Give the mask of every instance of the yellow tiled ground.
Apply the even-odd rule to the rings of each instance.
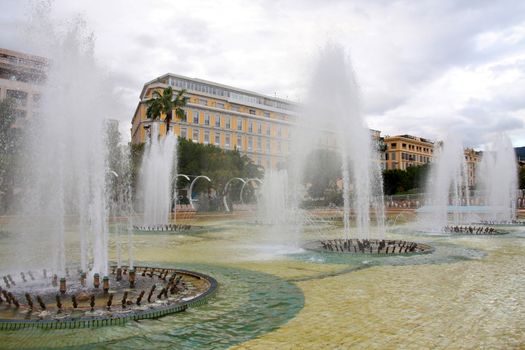
[[[240,349],[325,349],[371,348],[390,349],[428,349],[432,348],[453,349],[505,349],[525,347],[525,261],[523,244],[508,243],[481,261],[471,261],[452,264],[409,266],[387,266],[375,267],[321,280],[312,280],[298,283],[305,295],[305,307],[295,318],[279,329],[236,347]]]
[[[139,234],[134,237],[134,254],[137,261],[175,264],[180,263],[199,263],[228,266],[267,273],[293,282],[304,292],[304,308],[280,328],[238,345],[234,349],[476,349],[525,349],[525,227],[521,233],[498,237],[461,237],[449,238],[421,236],[397,236],[431,243],[437,241],[484,251],[488,254],[481,259],[439,264],[392,266],[384,265],[348,272],[354,265],[329,263],[317,260],[301,260],[284,254],[298,251],[292,243],[315,238],[315,231],[300,237],[267,235],[266,228],[243,223],[219,220],[215,222],[205,221],[210,229],[203,233],[188,235]],[[110,329],[99,329],[96,334],[112,333]],[[122,338],[133,330],[122,329]],[[114,249],[111,253],[114,260]]]
[[[347,273],[348,265],[310,262],[260,255],[257,247],[266,243],[265,239],[239,230],[228,231],[170,240],[169,246],[142,247],[140,259],[154,261],[157,256],[171,256],[165,249],[170,248],[173,260],[180,261],[218,263],[272,274],[295,282],[305,294],[305,305],[300,313],[281,328],[234,347],[238,349],[367,349],[371,348],[390,349],[431,349],[525,348],[525,239],[502,237],[457,237],[447,242],[486,251],[488,255],[480,260],[458,262],[450,264],[395,266],[378,266]],[[436,238],[420,237],[423,241]]]

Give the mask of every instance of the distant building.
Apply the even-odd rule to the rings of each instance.
[[[468,172],[468,184],[470,188],[476,185],[476,180],[477,164],[481,161],[482,151],[476,151],[471,148],[467,148],[464,150],[464,154]]]
[[[288,153],[291,121],[294,116],[295,103],[282,99],[266,96],[253,92],[229,86],[203,80],[190,78],[169,73],[161,76],[145,84],[140,95],[140,100],[133,117],[131,133],[132,143],[143,143],[146,139],[146,128],[153,122],[146,117],[146,101],[152,98],[153,91],[160,91],[171,85],[176,92],[183,89],[187,91],[186,95],[189,99],[186,108],[186,121],[182,122],[174,118],[171,123],[171,128],[179,137],[205,144],[212,144],[225,149],[238,149],[243,155],[247,155],[258,165],[268,168],[276,168],[285,158]],[[160,134],[165,135],[165,127],[163,122],[160,128]]]
[[[0,48],[0,100],[7,98],[13,99],[17,105],[15,126],[22,126],[27,118],[31,118],[37,111],[41,97],[41,86],[46,77],[46,70],[48,63],[45,58],[26,54],[6,49]]]
[[[224,149],[237,149],[243,154],[248,156],[258,165],[268,168],[276,168],[285,160],[289,153],[289,143],[291,136],[291,128],[296,121],[297,115],[295,111],[298,105],[290,101],[204,80],[185,77],[169,73],[161,76],[145,84],[140,95],[140,100],[132,120],[131,138],[133,143],[144,143],[147,136],[147,130],[152,122],[146,115],[146,102],[152,98],[154,90],[159,92],[171,85],[175,92],[185,89],[189,98],[186,108],[186,121],[182,122],[174,118],[170,127],[177,136],[205,144],[213,144]],[[330,131],[324,129],[319,141],[319,147],[332,149],[336,147],[336,139]],[[384,146],[378,130],[371,130],[372,140],[380,151]],[[165,136],[165,127],[163,122],[160,128],[160,134]],[[384,163],[384,154],[380,152],[382,163]]]
[[[399,135],[395,136],[385,136],[383,141],[384,145],[384,160],[386,164],[386,169],[396,169],[405,170],[409,167],[414,166],[418,166],[430,163],[432,160],[433,154],[434,142],[424,138],[408,135]]]

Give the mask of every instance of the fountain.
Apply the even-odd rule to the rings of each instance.
[[[488,210],[481,218],[485,223],[500,224],[523,224],[516,220],[516,207],[518,183],[517,176],[517,162],[513,147],[509,138],[505,135],[498,135],[487,148],[483,154],[482,160],[478,170],[479,188],[480,195]]]
[[[469,175],[462,144],[457,136],[448,136],[435,151],[435,160],[432,166],[428,186],[427,204],[416,211],[421,215],[419,225],[425,230],[464,235],[490,235],[507,233],[500,230],[495,230],[487,227],[488,224],[521,224],[515,219],[516,205],[517,174],[515,154],[509,139],[505,136],[499,136],[484,152],[480,166],[476,169],[477,175],[476,191],[471,191],[469,184]]]
[[[172,204],[173,195],[172,186],[172,179],[176,177],[177,154],[176,147],[177,139],[175,134],[170,133],[164,137],[159,137],[159,122],[153,122],[149,130],[150,136],[145,151],[141,168],[139,184],[139,190],[143,198],[143,206],[144,214],[142,226],[135,226],[135,229],[149,231],[159,231],[170,230],[174,227],[168,226],[172,207],[175,208]]]
[[[284,225],[290,222],[290,210],[288,186],[288,175],[286,170],[280,170],[276,171],[272,170],[267,170],[259,191],[259,196],[257,210],[257,222],[262,224],[277,225]]]
[[[343,237],[340,242],[342,247],[348,247],[340,251],[347,253],[405,253],[427,250],[425,246],[406,250],[399,247],[413,246],[411,242],[402,242],[384,240],[384,205],[380,162],[371,133],[364,120],[361,112],[359,88],[349,61],[346,57],[343,48],[335,44],[329,44],[322,51],[314,73],[307,105],[304,115],[305,121],[301,124],[307,126],[294,130],[292,142],[292,169],[304,169],[306,159],[305,155],[319,147],[337,150],[342,159],[342,185],[344,206],[343,211]],[[307,244],[307,247],[332,252],[331,246],[338,246],[334,241],[323,240]],[[295,182],[300,182],[301,170],[295,172]],[[355,222],[356,230],[352,235],[351,228],[351,221]],[[368,248],[365,249],[347,248],[360,246]],[[385,249],[391,245],[399,248]],[[376,246],[382,249],[367,249]],[[375,226],[370,225],[375,219]]]
[[[418,212],[427,213],[422,222],[425,225],[430,225],[430,228],[441,228],[447,225],[449,212],[453,213],[453,224],[457,225],[461,222],[465,222],[466,216],[471,214],[469,210],[457,210],[462,207],[467,208],[470,204],[470,193],[468,183],[468,172],[463,150],[463,144],[457,136],[453,135],[449,135],[439,146],[434,148],[434,161],[432,165],[427,185],[427,191],[426,205],[419,209]]]
[[[217,282],[212,277],[195,272],[170,268],[159,268],[143,266],[130,267],[124,264],[119,268],[111,266],[109,276],[104,276],[101,283],[99,274],[95,273],[91,281],[85,281],[83,273],[78,270],[67,277],[61,277],[59,287],[53,284],[46,272],[28,271],[31,276],[35,276],[31,280],[15,279],[11,277],[10,281],[2,291],[5,300],[0,300],[0,330],[10,330],[29,327],[55,329],[96,327],[110,325],[122,325],[128,321],[159,317],[186,310],[189,306],[202,304],[213,294],[217,287]],[[113,306],[113,299],[120,300],[120,306]],[[142,300],[146,291],[150,291],[146,302]],[[34,304],[32,295],[38,301],[38,307]],[[160,293],[154,294],[155,289]]]
[[[20,167],[21,178],[20,185],[24,192],[19,204],[20,212],[15,227],[9,256],[3,257],[0,309],[0,329],[14,329],[26,327],[71,328],[121,324],[132,319],[154,318],[180,311],[204,301],[215,291],[217,284],[213,278],[196,272],[162,267],[134,266],[131,250],[131,234],[129,217],[132,213],[130,197],[129,164],[124,160],[118,167],[116,159],[130,155],[116,152],[119,146],[111,147],[111,133],[106,133],[108,126],[106,118],[114,101],[109,83],[94,57],[93,35],[86,31],[83,20],[75,20],[65,31],[55,28],[49,17],[50,4],[43,3],[37,6],[30,31],[37,52],[49,58],[47,78],[42,87],[39,117],[29,121],[24,129],[25,151]],[[146,223],[150,225],[167,224],[169,214],[171,193],[171,171],[174,160],[175,136],[169,135],[160,141],[154,137],[144,164],[144,174],[142,183],[145,188]],[[111,265],[109,255],[109,226],[111,215],[127,215],[123,227],[118,223],[117,232],[128,229],[129,265],[122,264],[119,235],[117,234],[117,265]],[[150,296],[147,303],[141,300],[145,290],[159,288],[160,293]],[[120,300],[121,307],[113,306],[113,298]]]

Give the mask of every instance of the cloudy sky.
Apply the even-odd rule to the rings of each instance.
[[[365,115],[370,127],[382,131],[383,136],[404,133],[436,139],[452,131],[464,136],[466,145],[480,147],[491,134],[504,131],[509,134],[515,146],[525,146],[525,0],[498,0],[423,0],[401,1],[373,0],[323,0],[199,1],[55,0],[53,4],[53,16],[59,24],[81,14],[96,36],[96,56],[110,73],[122,101],[113,118],[121,120],[121,130],[127,130],[143,84],[160,75],[170,72],[217,82],[297,101],[304,100],[312,66],[319,49],[328,41],[338,42],[348,50],[361,88]],[[25,0],[0,0],[0,47],[25,51],[31,50],[19,36],[30,8]]]

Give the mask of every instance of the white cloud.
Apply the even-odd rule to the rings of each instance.
[[[516,145],[524,144],[523,132],[524,110],[521,97],[525,87],[525,1],[455,1],[451,0],[395,1],[317,1],[313,0],[269,1],[194,1],[184,3],[162,0],[144,2],[119,0],[107,1],[77,1],[55,0],[54,9],[56,19],[68,19],[78,12],[84,16],[97,37],[97,55],[113,74],[115,84],[123,97],[123,105],[116,117],[125,124],[130,122],[143,83],[167,72],[172,72],[219,82],[267,94],[294,99],[304,99],[309,78],[309,70],[318,48],[328,40],[336,40],[349,49],[362,90],[364,110],[370,125],[386,134],[410,133],[435,139],[451,126],[463,133],[471,145],[481,144],[486,136],[496,131],[508,131]],[[24,43],[13,39],[15,31],[24,22],[25,2],[4,0],[0,22],[0,45],[24,50]]]

